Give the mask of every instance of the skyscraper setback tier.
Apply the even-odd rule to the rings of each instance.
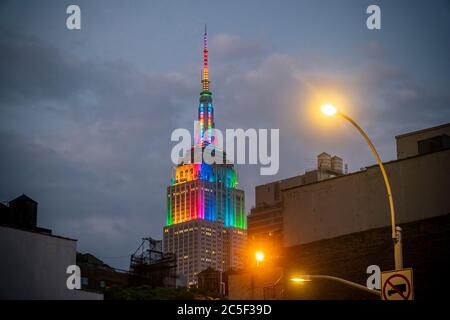
[[[213,164],[199,163],[197,164],[187,164],[178,166],[172,179],[172,183],[167,189],[167,214],[166,224],[171,225],[197,219],[220,222],[226,227],[232,226],[242,228],[246,228],[246,219],[244,211],[244,192],[236,188],[237,186],[237,179],[236,172],[231,164]]]
[[[207,37],[205,28],[203,53],[202,88],[198,110],[199,129],[195,137],[195,144],[173,171],[170,184],[167,189],[167,204],[166,223],[163,234],[163,251],[177,254],[177,272],[185,277],[189,286],[196,285],[196,275],[209,267],[219,271],[237,270],[243,267],[245,250],[247,225],[245,211],[245,202],[244,191],[237,189],[238,181],[237,173],[232,164],[227,162],[208,164],[201,157],[200,161],[195,162],[194,153],[199,150],[201,155],[206,148],[211,148],[216,158],[226,159],[225,153],[214,144],[213,130],[215,126],[214,119],[214,109],[209,85]]]

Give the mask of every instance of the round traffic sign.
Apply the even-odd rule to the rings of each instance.
[[[408,279],[404,275],[400,274],[394,274],[387,279],[384,283],[382,293],[385,300],[394,300],[390,297],[393,295],[398,295],[404,300],[408,300],[411,294],[411,285]]]

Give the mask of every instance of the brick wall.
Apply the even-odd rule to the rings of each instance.
[[[285,255],[285,298],[290,299],[372,299],[377,297],[368,293],[326,280],[308,282],[297,285],[288,282],[289,274],[318,274],[336,276],[365,285],[367,279],[366,268],[370,265],[379,265],[382,271],[394,269],[393,247],[390,227],[384,227],[313,242],[286,248]],[[404,267],[413,267],[414,275],[415,299],[433,299],[437,297],[442,299],[448,296],[447,291],[448,286],[447,273],[450,269],[450,258],[449,254],[450,242],[450,214],[399,225],[403,228],[403,247]]]

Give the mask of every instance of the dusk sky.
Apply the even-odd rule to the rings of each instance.
[[[294,176],[316,166],[316,156],[323,151],[342,157],[352,173],[375,163],[370,150],[354,128],[342,120],[324,118],[317,113],[321,103],[329,101],[356,119],[371,137],[384,161],[395,160],[395,135],[450,122],[450,1],[298,1],[98,1],[4,1],[0,2],[0,201],[6,202],[24,193],[39,202],[38,225],[52,230],[56,234],[78,239],[78,251],[92,253],[114,267],[128,268],[130,255],[147,235],[161,240],[166,210],[166,189],[170,181],[171,167],[170,151],[175,144],[169,138],[176,127],[192,130],[198,107],[204,24],[208,24],[210,75],[217,128],[280,128],[280,170],[276,176],[260,176],[258,165],[238,165],[239,185],[246,193],[246,212],[254,205],[254,185]],[[81,8],[82,30],[67,30],[66,25],[66,7],[77,3]],[[368,30],[366,9],[372,3],[381,7],[381,30]]]

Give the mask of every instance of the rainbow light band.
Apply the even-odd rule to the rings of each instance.
[[[202,219],[212,221],[223,220],[225,227],[231,226],[241,228],[246,228],[246,222],[244,210],[244,197],[237,189],[237,179],[235,170],[231,167],[225,167],[217,165],[211,165],[204,163],[182,165],[176,168],[171,186],[169,186],[166,224],[170,225],[184,222],[196,219]],[[182,192],[178,191],[175,187],[187,183],[191,183]]]

